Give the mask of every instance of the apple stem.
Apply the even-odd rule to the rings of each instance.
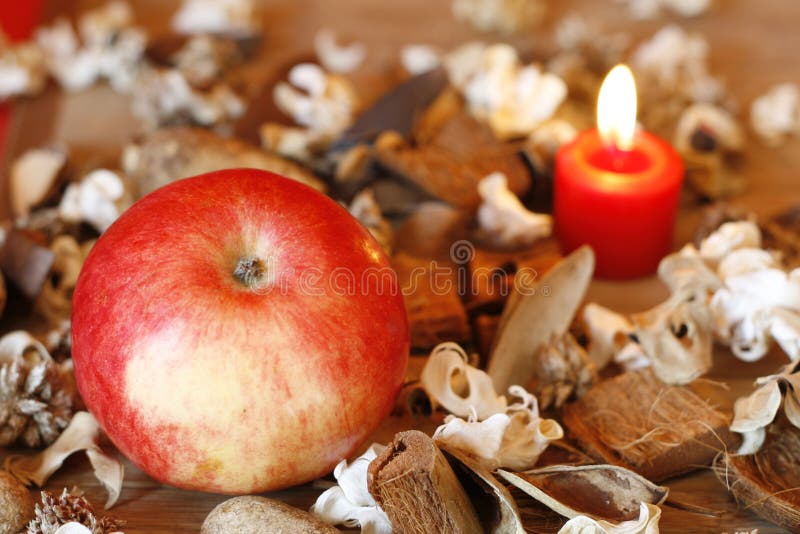
[[[235,278],[249,289],[256,289],[263,284],[266,273],[266,266],[261,259],[253,257],[247,258],[240,258],[233,273]]]

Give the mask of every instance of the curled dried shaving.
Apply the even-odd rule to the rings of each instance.
[[[607,521],[598,521],[586,516],[578,516],[571,519],[559,530],[557,534],[658,534],[661,509],[657,506],[643,502],[640,506],[639,518],[615,524]]]
[[[504,470],[498,470],[499,476],[552,510],[570,519],[582,515],[598,520],[619,522],[632,520],[637,518],[642,503],[656,505],[663,503],[668,495],[668,489],[654,484],[638,474],[621,467],[609,465],[591,465],[589,466],[554,466],[541,469],[515,473]]]
[[[106,510],[112,507],[120,496],[124,472],[124,467],[118,460],[102,452],[98,445],[100,428],[94,417],[87,412],[77,412],[67,428],[51,446],[34,456],[9,455],[5,461],[5,468],[27,485],[34,484],[39,487],[44,486],[52,475],[61,467],[66,458],[79,451],[86,451],[96,477],[109,493],[105,506]]]
[[[468,417],[472,415],[478,420],[484,420],[495,414],[504,414],[508,406],[505,397],[496,393],[491,378],[483,371],[468,365],[468,356],[460,346],[453,342],[440,343],[433,349],[421,374],[421,383],[433,400],[458,417]]]

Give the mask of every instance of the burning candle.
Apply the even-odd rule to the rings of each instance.
[[[669,144],[654,135],[636,129],[637,97],[632,72],[625,65],[618,65],[609,73],[600,90],[597,113],[598,128],[581,132],[572,143],[562,146],[556,156],[554,192],[554,215],[556,236],[567,253],[587,243],[594,249],[597,262],[596,275],[601,278],[626,279],[644,276],[655,272],[660,261],[671,249],[674,224],[684,172],[682,159]]]

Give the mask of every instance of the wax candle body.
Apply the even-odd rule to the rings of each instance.
[[[589,130],[582,133],[571,143],[561,148],[556,157],[554,193],[554,214],[556,235],[567,253],[587,243],[595,250],[597,262],[596,275],[601,278],[620,279],[636,278],[654,273],[660,261],[671,249],[674,225],[684,172],[682,161],[676,152],[664,141],[646,132],[637,132],[633,149],[627,153],[605,146],[597,130]]]

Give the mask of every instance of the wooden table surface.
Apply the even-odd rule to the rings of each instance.
[[[311,52],[311,38],[318,27],[332,27],[344,37],[369,43],[369,60],[358,90],[370,100],[392,83],[398,48],[405,43],[428,43],[446,48],[470,38],[488,39],[455,22],[449,14],[449,0],[406,0],[398,3],[386,0],[264,0],[266,39],[254,70],[255,90],[269,83],[277,69]],[[796,0],[716,0],[713,11],[699,19],[678,21],[669,17],[647,22],[630,21],[623,6],[612,0],[562,0],[550,2],[552,19],[574,10],[610,30],[624,30],[636,38],[649,35],[664,24],[677,21],[689,29],[704,33],[711,45],[712,70],[724,78],[746,112],[752,99],[778,81],[800,82],[800,3]],[[113,161],[135,130],[124,98],[101,86],[75,95],[63,95],[54,89],[37,98],[18,103],[13,111],[12,123],[1,169],[25,149],[53,139],[67,142],[87,165]],[[227,497],[182,491],[159,485],[127,461],[123,495],[111,513],[127,522],[126,532],[197,532],[208,511]],[[663,532],[727,532],[757,530],[762,534],[781,531],[747,511],[737,511],[733,501],[708,468],[667,483],[673,493],[687,494],[693,502],[721,512],[717,517],[702,516],[665,507],[661,524]],[[776,212],[800,200],[800,141],[794,140],[777,149],[766,149],[753,140],[748,146],[744,166],[752,187],[733,201],[763,215]],[[655,279],[624,283],[595,282],[588,298],[624,312],[639,311],[660,301],[667,293]],[[785,355],[773,354],[756,364],[744,364],[720,349],[711,378],[729,383],[732,398],[749,390],[754,377],[770,373],[785,361]],[[94,480],[87,462],[77,454],[47,485],[52,490],[78,485],[97,504],[104,502],[103,492]],[[140,21],[155,35],[164,34],[175,0],[131,0]],[[389,418],[373,439],[386,443],[396,431],[414,427],[433,430],[431,421]],[[682,209],[675,244],[686,242],[699,218],[699,207],[687,203]],[[320,491],[309,485],[271,495],[307,509]],[[50,1],[49,17],[64,9],[73,13],[95,5],[96,1],[78,0],[71,2]],[[513,40],[525,46],[542,47],[549,37],[549,28]],[[0,194],[6,199],[4,184]]]

